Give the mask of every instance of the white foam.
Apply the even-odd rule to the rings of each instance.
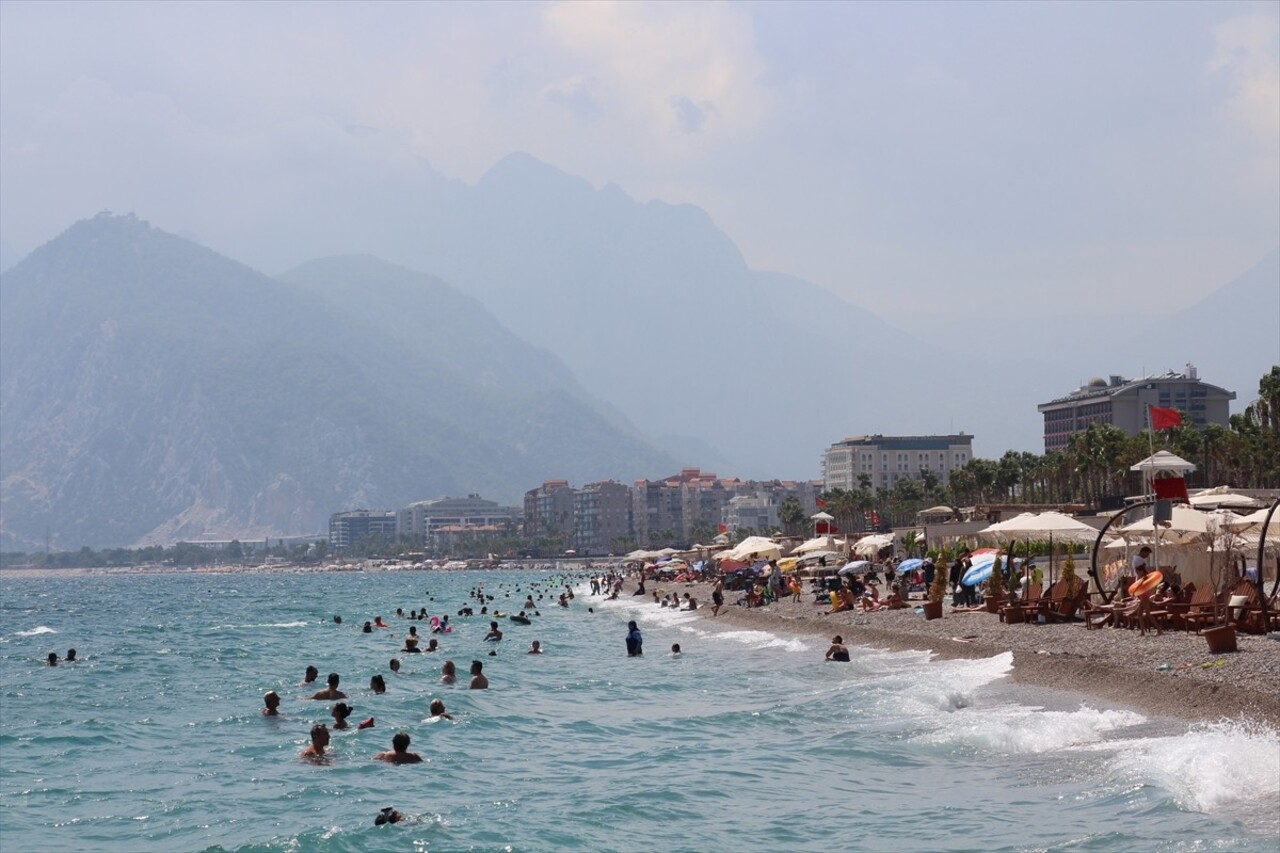
[[[15,636],[27,637],[32,636],[36,636],[44,634],[57,634],[58,632],[51,628],[41,625],[29,631],[20,631],[15,633]]]
[[[1113,772],[1127,779],[1143,779],[1168,791],[1180,806],[1189,810],[1208,813],[1229,809],[1233,806],[1248,805],[1274,817],[1280,810],[1280,733],[1263,725],[1224,721],[1210,724],[1196,724],[1186,734],[1121,742],[1112,763]]]

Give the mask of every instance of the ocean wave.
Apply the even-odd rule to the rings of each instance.
[[[36,636],[44,634],[56,634],[59,632],[54,629],[41,625],[29,631],[21,631],[15,632],[15,636],[25,637]]]
[[[1133,740],[1122,743],[1111,763],[1113,773],[1127,779],[1142,779],[1168,791],[1180,807],[1193,811],[1210,813],[1236,805],[1256,805],[1274,818],[1280,808],[1280,733],[1262,724],[1233,721],[1193,725],[1186,733],[1173,736]]]

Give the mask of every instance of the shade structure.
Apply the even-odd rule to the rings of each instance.
[[[1168,451],[1161,450],[1131,466],[1130,470],[1143,472],[1149,475],[1158,472],[1185,473],[1195,471],[1197,467],[1192,463]]]
[[[971,566],[962,577],[961,583],[966,586],[974,586],[987,580],[992,573],[995,561],[1001,555],[995,554],[985,554],[973,559]]]
[[[833,551],[815,551],[809,552],[799,558],[799,563],[815,563],[825,559],[831,564],[843,559],[844,554]]]
[[[1194,507],[1201,509],[1223,507],[1253,509],[1263,506],[1263,502],[1250,496],[1232,492],[1228,487],[1217,487],[1199,492],[1189,497],[1189,503]]]
[[[763,559],[778,559],[781,555],[781,546],[767,537],[753,536],[743,540],[731,550],[732,559],[745,560],[751,559],[753,555]]]
[[[870,562],[865,560],[856,560],[848,563],[839,570],[837,574],[844,575],[866,571],[870,566]]]
[[[880,550],[893,544],[893,536],[890,534],[878,534],[865,537],[857,541],[852,549],[854,553],[861,556],[873,556]]]
[[[898,572],[907,572],[914,571],[922,566],[925,560],[918,558],[911,558],[904,560],[898,564],[897,569]]]
[[[1008,539],[1047,538],[1059,542],[1092,542],[1097,536],[1096,529],[1063,513],[1054,511],[1039,513],[1024,513],[1016,517],[990,526],[979,531],[979,535],[997,540]]]
[[[811,516],[810,515],[810,520],[817,521],[833,521],[835,517],[823,511],[821,511]]]
[[[1201,511],[1185,505],[1178,504],[1172,507],[1170,523],[1166,526],[1155,522],[1154,514],[1120,528],[1119,532],[1127,538],[1141,537],[1158,539],[1163,542],[1171,544],[1189,544],[1208,539],[1219,531],[1222,524],[1230,522],[1231,513],[1213,513]]]
[[[843,549],[845,542],[830,536],[819,536],[806,541],[796,548],[794,553],[799,554],[818,551],[837,551]]]
[[[1261,534],[1262,525],[1266,520],[1268,509],[1264,508],[1258,510],[1251,514],[1224,521],[1223,526],[1230,530],[1242,533],[1256,533]],[[1268,542],[1280,542],[1280,512],[1273,514],[1266,536]]]

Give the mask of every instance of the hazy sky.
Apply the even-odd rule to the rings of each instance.
[[[635,198],[699,204],[735,240],[753,266],[805,276],[901,324],[947,314],[1042,315],[1047,299],[1063,314],[1183,307],[1247,269],[1280,241],[1280,3],[1254,3],[586,3],[0,3],[0,237],[24,252],[98,210],[131,211],[169,230],[190,230],[214,247],[263,268],[282,261],[238,249],[235,235],[247,226],[275,235],[287,255],[290,211],[327,199],[377,202],[377,188],[417,186],[426,166],[470,183],[507,152],[523,150],[597,185],[616,183]]]

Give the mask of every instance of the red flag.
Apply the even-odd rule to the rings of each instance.
[[[1181,425],[1181,413],[1176,409],[1153,406],[1149,406],[1149,418],[1152,430],[1161,430],[1175,427]]]
[[[722,524],[718,526],[718,534],[728,534],[728,529],[726,525]]]
[[[827,502],[820,498],[815,498],[815,503],[818,508],[827,508]]]

